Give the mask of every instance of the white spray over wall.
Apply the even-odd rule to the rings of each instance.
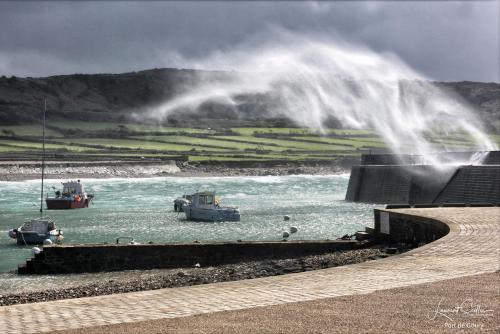
[[[440,165],[439,155],[427,155],[435,150],[429,138],[442,136],[447,133],[460,133],[470,138],[478,150],[492,150],[496,148],[483,131],[470,106],[457,97],[443,91],[392,54],[380,54],[365,48],[352,46],[343,42],[312,38],[280,31],[279,38],[272,38],[273,42],[253,43],[239,46],[228,52],[217,52],[202,60],[187,61],[191,68],[231,71],[227,80],[212,80],[209,75],[201,75],[199,83],[181,95],[147,111],[144,116],[162,121],[171,114],[183,110],[194,110],[205,102],[223,103],[237,108],[242,95],[262,94],[271,98],[272,102],[265,107],[270,115],[286,116],[298,125],[324,131],[324,121],[333,117],[347,128],[368,129],[375,131],[389,146],[394,153],[417,154],[424,155],[429,163]]]

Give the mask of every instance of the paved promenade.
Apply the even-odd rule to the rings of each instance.
[[[460,277],[493,272],[500,269],[500,208],[446,208],[391,210],[398,212],[437,219],[450,225],[450,233],[442,239],[404,254],[383,259],[359,264],[302,273],[232,282],[104,296],[0,307],[0,328],[8,333],[33,333],[65,329],[178,317],[206,313],[317,300],[334,297],[371,293],[375,291],[433,282]]]

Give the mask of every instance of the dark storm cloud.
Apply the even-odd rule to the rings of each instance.
[[[499,81],[499,2],[378,2],[295,2],[291,3],[277,2],[95,2],[0,2],[0,75],[39,76],[65,73],[120,72],[159,67],[191,67],[185,59],[198,59],[218,50],[228,50],[248,39],[258,36],[262,39],[273,26],[310,35],[336,35],[351,43],[365,45],[377,51],[396,54],[414,68],[431,78],[445,80]]]

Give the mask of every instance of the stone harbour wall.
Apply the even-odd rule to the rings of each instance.
[[[403,204],[432,203],[439,193],[446,185],[455,172],[455,169],[438,170],[429,165],[399,166],[394,165],[378,166],[355,166],[352,168],[346,197],[346,201],[375,203],[386,204]]]
[[[58,245],[44,246],[43,250],[18,269],[18,274],[47,274],[70,273],[148,269],[192,267],[198,264],[202,267],[256,260],[283,258],[290,258],[364,248],[368,242],[359,242],[351,240],[339,240],[327,241],[293,241],[259,242],[194,243],[184,244],[140,244],[136,245],[126,244]]]
[[[432,204],[459,203],[471,204],[478,203],[490,203],[496,205],[500,203],[500,165],[459,166],[461,167],[440,170],[428,165],[410,165],[400,166],[396,165],[376,166],[366,165],[368,166],[356,166],[352,168],[346,199],[348,201],[387,204]]]
[[[375,222],[374,233],[376,240],[380,242],[397,243],[402,243],[417,246],[429,243],[443,237],[449,233],[450,229],[448,225],[435,219],[428,218],[379,209],[375,209],[374,214]]]
[[[361,159],[361,165],[421,165],[426,164],[425,158],[421,155],[401,154],[382,154],[379,153],[375,154],[362,154]],[[444,152],[436,153],[442,161],[446,161],[450,162],[457,161],[468,161],[472,159],[476,156],[480,156],[484,153],[482,165],[500,165],[500,151],[485,151],[481,152],[469,151],[464,151],[462,152]]]

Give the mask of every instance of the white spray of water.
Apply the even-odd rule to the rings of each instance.
[[[242,101],[241,96],[266,96],[264,107],[270,115],[287,117],[299,125],[323,131],[325,121],[334,118],[347,128],[370,129],[382,137],[394,153],[405,153],[424,155],[430,164],[441,165],[439,155],[428,155],[436,149],[430,138],[443,137],[449,132],[470,138],[478,150],[492,150],[497,148],[483,131],[471,108],[459,98],[441,90],[420,74],[413,70],[393,54],[379,54],[365,48],[355,47],[342,42],[334,42],[280,32],[279,42],[254,44],[240,46],[228,52],[218,52],[201,61],[188,61],[192,68],[205,69],[230,70],[223,77],[206,72],[200,76],[199,82],[185,93],[151,109],[141,116],[162,120],[174,113],[186,110],[195,110],[207,101],[225,104],[237,110]]]

